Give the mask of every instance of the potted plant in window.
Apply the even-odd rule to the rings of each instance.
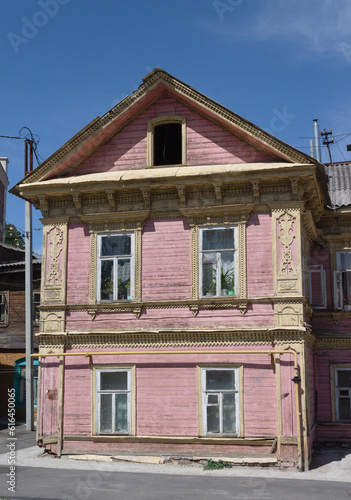
[[[225,272],[223,266],[221,269],[221,295],[234,295],[234,272],[233,268],[228,268]]]
[[[113,281],[110,279],[112,278],[107,277],[102,281],[101,288],[101,298],[107,300],[113,300]],[[109,298],[104,298],[107,297]]]

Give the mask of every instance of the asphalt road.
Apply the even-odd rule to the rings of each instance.
[[[185,499],[204,500],[208,499],[263,500],[300,500],[304,499],[313,500],[351,500],[351,483],[319,481],[297,481],[293,479],[273,479],[246,477],[220,477],[176,476],[164,474],[155,474],[70,470],[63,470],[27,467],[17,467],[16,472],[16,493],[8,493],[6,485],[0,484],[0,498],[49,500],[132,500]],[[4,467],[0,467],[0,471],[2,478],[9,471]]]

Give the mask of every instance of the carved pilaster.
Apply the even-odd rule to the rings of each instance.
[[[214,184],[215,193],[216,203],[218,204],[222,204],[223,201],[222,186],[219,184],[215,185]]]
[[[43,253],[42,276],[42,304],[56,303],[65,303],[66,279],[67,237],[67,223],[61,223],[54,225],[44,225],[43,232]]]
[[[238,292],[239,294],[239,298],[247,298],[247,284],[246,261],[246,222],[243,221],[238,224],[238,250],[239,272],[239,288]],[[246,312],[246,306],[245,309]]]
[[[291,209],[289,210],[273,210],[272,214],[273,228],[273,255],[274,273],[275,295],[280,296],[288,295],[292,296],[297,295],[302,295],[301,242],[300,213],[299,209]]]

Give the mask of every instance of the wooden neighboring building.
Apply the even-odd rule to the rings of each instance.
[[[0,242],[0,417],[7,418],[8,389],[15,388],[16,394],[16,417],[17,421],[25,419],[25,352],[25,251]],[[40,280],[41,266],[41,257],[33,256],[33,295],[35,309],[34,320],[34,333],[39,331]],[[36,378],[37,368],[33,377]],[[36,391],[36,380],[35,382],[35,393]]]
[[[348,270],[341,268],[334,286],[332,276],[342,251],[351,251],[351,237],[348,210],[332,210],[325,167],[163,71],[156,69],[144,78],[139,90],[93,121],[11,190],[42,210],[44,227],[40,327],[37,337],[40,352],[38,443],[56,453],[153,453],[213,456],[255,456],[256,460],[308,468],[314,441],[319,439],[351,441],[350,384],[342,389],[334,380],[347,381],[351,373],[351,312],[340,295]]]

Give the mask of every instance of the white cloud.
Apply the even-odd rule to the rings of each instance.
[[[340,44],[351,43],[351,4],[350,0],[306,0],[263,0],[259,1],[249,0],[243,0],[239,6],[225,12],[222,23],[217,17],[210,21],[208,20],[201,23],[206,28],[228,39],[234,40],[238,38],[243,39],[264,41],[265,40],[277,40],[295,42],[303,45],[308,50],[320,52],[341,52]],[[222,0],[227,3],[230,0]]]

